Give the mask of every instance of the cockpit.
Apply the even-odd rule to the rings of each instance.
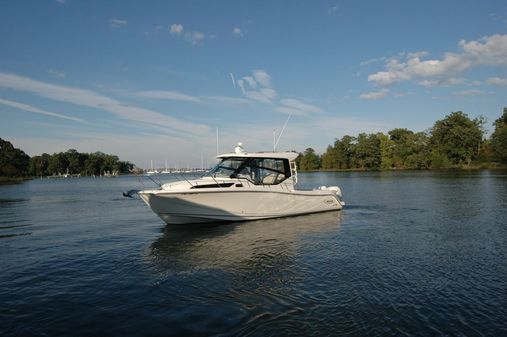
[[[275,185],[279,184],[291,176],[291,171],[288,159],[272,158],[238,157],[225,157],[212,169],[206,174],[216,178],[232,178],[245,179],[256,185]]]

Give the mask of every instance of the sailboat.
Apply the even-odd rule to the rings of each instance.
[[[164,174],[168,174],[171,173],[168,169],[167,160],[165,160],[165,169],[160,173]]]
[[[153,166],[153,162],[151,159],[151,169],[147,171],[147,175],[152,175],[160,173],[156,170],[154,170]]]

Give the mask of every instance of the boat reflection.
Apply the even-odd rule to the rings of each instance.
[[[341,211],[335,211],[294,217],[233,223],[215,224],[204,224],[181,226],[168,225],[164,228],[163,235],[150,246],[149,257],[155,268],[160,272],[182,272],[200,269],[211,269],[234,270],[254,267],[261,265],[265,267],[290,264],[302,251],[319,242],[316,236],[323,234],[327,235],[339,230]]]

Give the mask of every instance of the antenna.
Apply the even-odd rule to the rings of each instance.
[[[282,129],[278,138],[274,144],[274,151],[281,138],[290,118],[291,118],[292,114],[292,112],[291,111]],[[274,134],[274,138],[275,140],[275,136]]]
[[[219,134],[218,127],[216,127],[216,154],[218,157],[219,153]]]
[[[273,129],[273,152],[277,151],[276,150],[276,129]]]

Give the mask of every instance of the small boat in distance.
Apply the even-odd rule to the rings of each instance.
[[[341,199],[341,191],[339,187],[335,186],[328,187],[322,186],[312,190],[302,190],[296,189],[297,179],[297,170],[295,160],[299,154],[295,152],[258,152],[248,153],[244,151],[242,144],[238,143],[234,152],[219,155],[220,162],[212,169],[200,178],[192,180],[184,180],[161,185],[159,189],[136,191],[145,203],[162,219],[168,224],[180,224],[212,222],[255,220],[291,216],[321,212],[341,210],[345,203]],[[124,196],[132,196],[130,192]]]
[[[167,174],[171,173],[168,168],[167,161],[166,159],[165,162],[165,169],[159,173],[163,174]]]
[[[160,173],[156,170],[154,170],[153,166],[153,162],[151,159],[151,169],[146,172],[147,175],[152,175]]]

